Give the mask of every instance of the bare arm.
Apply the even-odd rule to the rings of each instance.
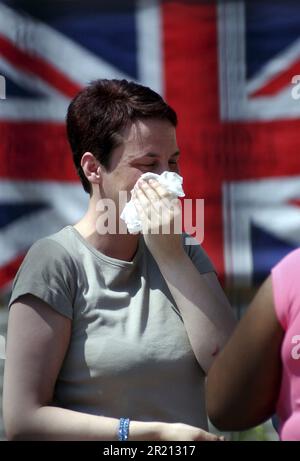
[[[183,250],[181,254],[176,253],[168,260],[164,255],[162,259],[157,255],[156,259],[162,273],[179,310],[182,316],[190,342],[196,357],[203,370],[207,373],[215,358],[218,353],[223,347],[232,333],[236,323],[233,312],[221,287],[215,273],[200,274],[188,255]]]
[[[248,310],[240,322],[236,330],[226,346],[217,358],[210,370],[207,382],[207,407],[209,416],[214,425],[223,430],[243,430],[256,425],[267,419],[274,413],[279,390],[281,375],[281,365],[280,352],[283,335],[283,331],[277,319],[275,314],[272,290],[272,281],[270,276],[259,290]]]
[[[52,406],[54,386],[69,344],[71,333],[71,321],[58,313],[41,300],[31,295],[21,297],[11,308],[9,319],[7,341],[7,353],[4,376],[3,409],[4,422],[6,434],[9,440],[117,440],[118,419],[92,415]],[[180,424],[169,424],[161,422],[144,422],[132,421],[130,425],[130,440],[216,440],[217,437],[198,428]]]
[[[215,273],[201,274],[184,250],[181,239],[181,235],[172,231],[176,219],[181,219],[181,208],[179,203],[176,204],[174,200],[170,201],[170,195],[156,180],[151,180],[147,183],[141,180],[134,195],[135,204],[143,221],[143,230],[145,242],[155,259],[182,316],[191,345],[197,359],[203,370],[207,373],[216,355],[227,341],[235,326],[235,319],[231,308],[216,277]],[[170,229],[168,233],[164,232],[164,225],[166,229]]]

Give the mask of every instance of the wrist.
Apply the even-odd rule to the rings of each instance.
[[[131,421],[130,426],[130,432],[129,441],[158,441],[163,440],[162,436],[163,428],[166,423],[156,422],[151,422]]]
[[[129,432],[130,420],[129,418],[125,418],[121,417],[119,423],[118,436],[118,440],[121,441],[127,441],[129,436]]]

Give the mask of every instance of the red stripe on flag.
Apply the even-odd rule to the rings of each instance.
[[[300,151],[299,120],[275,120],[277,121],[251,122],[228,122],[223,124],[207,126],[205,135],[203,139],[196,137],[194,141],[194,149],[200,153],[197,172],[198,182],[203,183],[212,188],[227,181],[256,180],[268,178],[300,175]]]
[[[220,130],[219,117],[218,86],[218,69],[216,5],[207,3],[166,3],[161,6],[163,14],[165,94],[167,100],[177,112],[179,117],[179,123],[177,131],[179,146],[183,154],[181,160],[181,172],[184,178],[184,187],[188,198],[205,198],[205,233],[203,245],[212,259],[220,275],[224,275],[223,237],[221,181],[215,181],[214,174],[208,173],[210,146],[214,139],[212,132]]]
[[[287,203],[293,206],[300,208],[300,199],[292,199],[294,200],[289,200]]]
[[[43,180],[74,181],[78,180],[75,168],[73,164],[72,155],[68,144],[64,125],[56,123],[36,123],[0,122],[0,137],[1,141],[0,148],[0,178],[26,180]]]
[[[2,288],[13,280],[26,254],[22,254],[12,261],[11,261],[6,265],[1,267],[0,270],[0,288]]]
[[[286,71],[282,72],[275,76],[267,83],[256,91],[252,92],[249,96],[252,97],[265,96],[269,96],[274,95],[280,91],[292,85],[291,81],[293,76],[300,74],[300,61],[298,60],[290,67]]]
[[[219,115],[217,29],[216,31],[217,18],[215,4],[166,4],[162,6],[164,31],[165,81],[165,95],[168,102],[173,105],[179,116],[178,136],[179,146],[182,152],[181,171],[184,178],[184,187],[188,197],[205,199],[205,227],[204,246],[214,263],[220,275],[224,276],[224,250],[222,189],[225,182],[243,180],[259,180],[260,178],[289,177],[300,174],[300,151],[299,120],[287,120],[244,122],[221,122]],[[272,83],[267,91],[276,91],[289,82],[293,73],[300,74],[300,68],[295,66]]]
[[[50,85],[59,91],[64,95],[71,98],[81,89],[81,86],[68,78],[64,74],[40,57],[30,54],[29,50],[26,52],[17,48],[15,44],[4,37],[5,36],[0,35],[0,54],[18,69],[32,75],[38,76]]]

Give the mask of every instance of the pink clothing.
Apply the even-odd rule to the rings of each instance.
[[[277,413],[280,419],[280,426],[279,431],[281,440],[300,440],[300,249],[297,249],[288,255],[273,268],[272,273],[273,292],[276,315],[285,333],[283,342],[281,347],[282,371],[282,378],[279,399],[277,403]]]

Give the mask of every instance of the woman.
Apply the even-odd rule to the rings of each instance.
[[[214,363],[208,375],[207,388],[207,403],[208,413],[212,421],[218,428],[226,430],[244,430],[259,424],[277,413],[279,420],[279,432],[281,440],[300,440],[300,286],[299,282],[300,250],[296,250],[287,256],[273,268],[272,272],[258,292],[251,305],[226,346]]]
[[[204,391],[205,376],[218,350],[224,345],[234,326],[234,317],[218,281],[211,262],[199,244],[186,244],[184,235],[160,232],[162,223],[158,207],[165,207],[166,224],[173,226],[174,218],[181,211],[178,202],[173,211],[169,211],[170,195],[156,180],[142,181],[136,188],[135,202],[143,221],[144,235],[131,235],[123,231],[118,220],[122,207],[119,198],[120,191],[128,197],[142,174],[148,172],[159,174],[165,171],[178,172],[178,149],[175,130],[177,119],[175,112],[152,90],[132,82],[113,80],[98,80],[80,92],[70,105],[67,118],[67,130],[75,164],[85,190],[90,194],[89,207],[86,214],[79,222],[35,243],[29,251],[16,277],[10,302],[11,308],[8,327],[7,356],[4,380],[4,421],[8,439],[80,440],[218,440],[218,436],[208,433]],[[148,219],[149,210],[159,218],[153,221]]]

